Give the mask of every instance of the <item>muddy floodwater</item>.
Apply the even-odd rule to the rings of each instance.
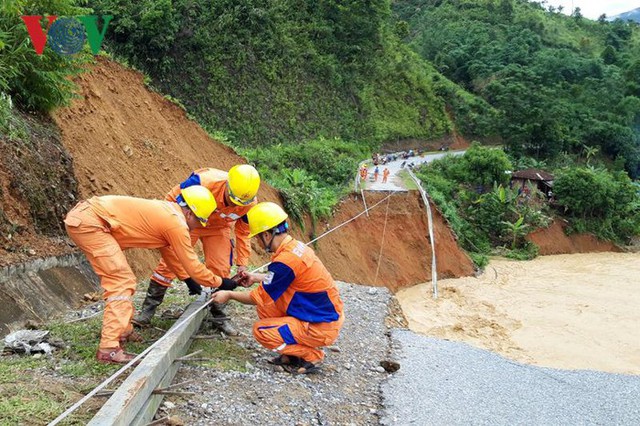
[[[594,253],[538,257],[532,261],[516,261],[493,258],[481,276],[439,281],[439,300],[433,300],[431,283],[422,284],[400,291],[397,296],[412,330],[429,336],[467,342],[475,346],[496,352],[517,361],[548,367],[571,369],[584,369],[640,375],[640,253]]]

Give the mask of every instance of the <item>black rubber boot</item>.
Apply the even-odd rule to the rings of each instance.
[[[226,334],[230,336],[235,336],[239,335],[238,331],[233,327],[229,320],[226,316],[225,311],[225,304],[215,303],[217,302],[213,302],[209,305],[209,309],[212,317],[211,322],[212,326],[218,329]]]
[[[138,315],[133,319],[132,323],[141,327],[146,327],[150,325],[150,322],[154,315],[158,307],[163,301],[168,287],[162,285],[151,279],[145,299]]]

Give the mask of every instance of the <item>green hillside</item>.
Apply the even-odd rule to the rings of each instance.
[[[274,0],[270,1],[147,0],[136,2],[108,0],[90,2],[97,13],[108,13],[116,16],[108,34],[112,50],[149,74],[155,86],[181,101],[193,115],[210,130],[223,131],[234,145],[254,147],[282,142],[293,143],[320,137],[338,137],[374,146],[380,141],[405,138],[434,138],[451,131],[452,123],[446,113],[444,100],[436,94],[430,79],[437,74],[400,43],[390,19],[390,4],[384,0],[362,2]]]
[[[610,23],[603,19],[593,21],[583,18],[578,12],[569,18],[551,7],[548,11],[540,3],[521,0],[404,0],[394,2],[394,12],[400,24],[407,25],[409,29],[406,39],[417,53],[434,64],[437,70],[472,93],[479,95],[500,112],[496,127],[510,151],[515,156],[530,155],[540,159],[553,158],[564,152],[579,152],[586,148],[594,148],[623,165],[633,178],[640,174],[640,68],[639,43],[640,31],[637,24],[618,20]]]

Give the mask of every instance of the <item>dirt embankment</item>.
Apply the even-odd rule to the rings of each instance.
[[[622,252],[623,250],[611,242],[599,240],[594,236],[590,234],[577,234],[567,235],[564,230],[565,226],[561,220],[555,220],[548,228],[536,230],[528,235],[527,239],[538,246],[540,255],[547,255],[581,253],[612,252]]]
[[[226,170],[236,164],[247,162],[230,148],[215,141],[196,123],[188,119],[182,109],[145,87],[142,74],[105,59],[99,59],[97,64],[91,71],[76,78],[80,98],[67,107],[57,110],[53,116],[62,133],[63,144],[73,157],[75,173],[78,181],[80,196],[84,199],[94,195],[119,194],[150,198],[162,198],[173,186],[182,181],[196,168],[213,167]],[[148,275],[160,257],[155,251],[143,250],[129,250],[128,257],[134,272],[141,278]],[[279,201],[278,193],[269,185],[262,185],[259,196],[262,200]]]
[[[364,215],[337,231],[319,241],[318,252],[336,278],[348,282],[384,286],[396,291],[400,288],[413,284],[431,280],[431,248],[428,236],[427,219],[422,202],[418,193],[414,191],[407,193],[397,193],[369,212],[369,216]],[[452,232],[439,212],[434,208],[434,227],[436,246],[436,260],[439,277],[445,278],[468,276],[474,273],[472,261],[459,247]],[[360,196],[352,195],[341,202],[337,213],[326,229],[328,229],[345,221],[363,211],[364,206]],[[365,193],[367,205],[371,207],[386,197],[387,193]]]
[[[14,111],[13,133],[0,135],[0,267],[15,263],[24,262],[35,257],[43,257],[71,252],[71,248],[62,238],[64,230],[59,219],[76,201],[77,188],[73,173],[71,158],[62,146],[59,133],[55,125],[45,117]]]

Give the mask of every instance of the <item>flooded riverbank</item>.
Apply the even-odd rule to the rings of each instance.
[[[570,369],[584,369],[640,375],[640,253],[591,253],[582,254],[547,256],[524,262],[493,258],[481,276],[439,281],[440,297],[434,301],[431,296],[431,283],[422,284],[401,291],[396,294],[412,330],[429,336],[467,342],[475,346],[493,351],[518,361],[542,366]]]

